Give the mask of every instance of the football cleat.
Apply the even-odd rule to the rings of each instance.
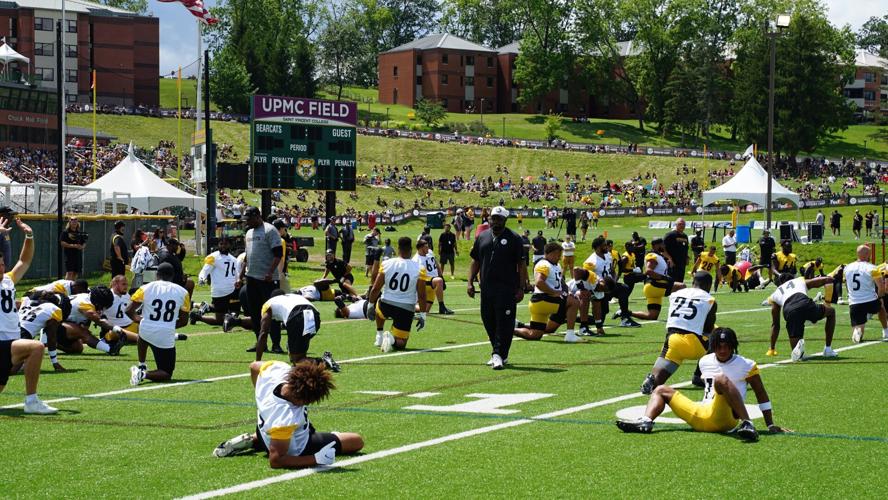
[[[805,343],[804,339],[799,339],[795,347],[792,351],[791,356],[792,361],[798,361],[803,360],[805,351]]]
[[[822,292],[818,292],[814,298],[814,302],[821,302],[823,299],[823,294]]]
[[[620,327],[629,328],[640,328],[642,325],[638,323],[631,318],[627,318],[623,320],[622,320],[620,324]]]
[[[393,335],[388,331],[384,331],[382,341],[380,347],[381,351],[385,353],[391,352],[394,348],[394,343],[395,341]]]
[[[851,339],[853,343],[860,343],[863,339],[863,329],[860,327],[854,327],[852,331],[852,334]]]
[[[748,420],[744,420],[740,425],[736,432],[739,437],[745,441],[753,442],[758,440],[758,434],[752,422]]]
[[[882,341],[884,342],[888,342],[888,332],[883,332]]]
[[[570,330],[568,331],[567,331],[564,337],[564,342],[571,343],[576,343],[581,341],[580,337],[575,334],[574,331]]]
[[[108,353],[111,356],[118,356],[122,348],[126,343],[126,335],[122,332],[118,337],[117,341],[110,345],[110,349]]]
[[[825,358],[834,358],[838,357],[838,352],[833,349],[829,346],[828,346],[824,348],[822,355]]]
[[[778,352],[774,349],[769,348],[766,353],[766,356],[773,357],[778,355]]]
[[[189,319],[190,325],[195,325],[200,318],[201,316],[199,309],[200,308],[194,308],[196,309],[192,309],[189,313]]]
[[[641,386],[641,393],[646,395],[650,395],[656,387],[656,382],[654,377],[650,372],[645,378]]]
[[[375,337],[374,346],[379,347],[382,345],[383,335],[383,333],[379,332],[377,332]]]
[[[491,357],[486,363],[487,366],[493,366],[494,362],[494,359],[492,355]],[[502,359],[503,366],[504,365],[508,363],[508,358],[504,359]]]
[[[240,452],[252,449],[253,435],[246,433],[230,439],[220,444],[214,449],[213,454],[216,458],[221,458],[234,455]]]
[[[185,334],[177,333],[176,336],[176,340],[179,341],[184,341],[188,340],[188,336]]]
[[[335,361],[333,357],[331,352],[325,351],[321,359],[329,370],[337,373],[341,371],[340,365]]]
[[[446,315],[452,315],[456,313],[454,311],[447,308],[444,306],[442,304],[439,308],[439,314]]]
[[[146,373],[145,370],[137,365],[135,365],[130,368],[131,374],[130,382],[131,386],[138,386],[145,378]]]
[[[286,350],[285,352],[280,345],[275,345],[271,348],[270,352],[276,354],[286,354]]]
[[[201,316],[208,314],[210,310],[210,304],[205,302],[201,302],[198,308],[199,312]]]
[[[30,402],[30,403],[26,401],[24,405],[24,414],[32,414],[47,415],[59,413],[57,409],[48,405],[38,398],[34,401]]]
[[[222,328],[223,326],[223,332],[230,332],[235,327],[234,323],[236,318],[232,313],[227,313],[224,318]]]
[[[622,314],[622,311],[618,309],[615,313],[612,314],[611,319],[615,319],[613,320],[620,318]]]
[[[645,433],[643,434],[651,433],[653,428],[654,422],[652,421],[639,419],[635,421],[630,421],[618,420],[616,423],[617,427],[624,432],[629,433]]]
[[[502,358],[497,354],[493,354],[491,358],[491,366],[493,370],[500,370],[504,369],[504,363]]]

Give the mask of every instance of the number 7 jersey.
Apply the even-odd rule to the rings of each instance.
[[[131,302],[142,303],[142,317],[139,327],[140,338],[159,348],[171,348],[175,346],[176,326],[179,311],[189,312],[191,308],[190,299],[186,289],[177,284],[166,281],[154,281],[139,288],[131,297]]]
[[[669,312],[666,325],[667,329],[673,328],[698,335],[702,335],[704,326],[715,300],[709,293],[701,289],[692,287],[673,292],[670,296]]]

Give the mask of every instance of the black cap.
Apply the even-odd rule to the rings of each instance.
[[[114,227],[115,229],[122,226],[125,226],[125,222],[121,220],[119,220],[114,223]]]
[[[0,206],[0,214],[16,214],[17,212],[10,207],[3,205],[5,206]]]
[[[178,245],[181,243],[175,238],[169,238],[167,241],[167,245]]]
[[[286,221],[280,218],[276,218],[272,223],[274,227],[279,229],[288,227],[288,225]]]

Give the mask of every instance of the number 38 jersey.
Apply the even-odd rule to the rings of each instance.
[[[418,299],[416,290],[417,280],[428,281],[429,279],[425,267],[413,260],[398,257],[383,261],[381,273],[383,278],[383,284],[381,300],[394,305],[409,306],[411,312]]]
[[[131,297],[131,302],[142,303],[142,317],[139,328],[140,338],[159,348],[172,348],[175,344],[176,333],[175,329],[179,311],[189,312],[191,308],[190,299],[186,290],[178,284],[166,281],[154,281],[139,288]]]
[[[19,317],[15,305],[15,283],[12,272],[7,272],[2,277],[2,281],[0,281],[0,341],[7,340],[16,340],[20,338]]]
[[[704,324],[716,300],[707,292],[698,288],[687,288],[674,292],[670,296],[669,312],[666,325],[667,329],[673,328],[698,335],[703,335]]]

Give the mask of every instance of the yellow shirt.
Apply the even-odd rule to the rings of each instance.
[[[713,272],[719,262],[719,259],[717,255],[712,255],[705,253],[700,255],[699,259],[700,261],[699,268],[707,272]]]
[[[634,254],[627,251],[622,254],[625,259],[624,264],[622,270],[626,272],[631,272],[635,267],[635,263],[636,259]]]
[[[796,254],[792,253],[788,255],[784,254],[782,250],[773,255],[777,258],[777,270],[782,272],[783,271],[787,271],[795,267],[796,262],[797,258]]]

